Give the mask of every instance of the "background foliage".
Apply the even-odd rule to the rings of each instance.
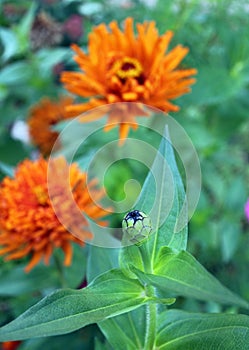
[[[35,150],[24,138],[24,133],[20,131],[20,123],[27,119],[30,107],[44,96],[56,97],[64,90],[59,82],[60,71],[76,68],[69,47],[72,42],[76,42],[84,48],[87,43],[87,37],[93,26],[102,22],[108,23],[115,18],[119,23],[130,15],[140,22],[147,20],[155,20],[161,34],[168,28],[176,32],[171,45],[181,43],[191,49],[183,64],[198,68],[197,82],[192,89],[192,93],[177,100],[182,109],[173,116],[185,128],[198,152],[202,171],[202,190],[198,207],[189,225],[188,250],[211,272],[229,288],[248,300],[249,296],[248,276],[249,250],[249,227],[244,215],[244,206],[249,194],[248,176],[249,144],[248,138],[249,128],[248,112],[249,108],[248,92],[249,82],[248,1],[224,0],[199,1],[195,0],[157,0],[153,6],[147,1],[89,1],[57,0],[17,1],[1,1],[0,22],[0,48],[1,52],[0,87],[1,113],[0,120],[0,177],[11,174],[16,164],[26,157],[33,157]],[[83,284],[86,271],[87,248],[75,247],[77,253],[72,266],[62,271],[57,269],[57,264],[62,258],[59,253],[49,267],[39,266],[27,276],[23,272],[23,263],[5,263],[0,259],[0,312],[0,322],[4,323],[12,319],[51,291],[62,286],[76,288]],[[53,338],[28,341],[22,343],[19,349],[42,349],[46,343],[51,350],[61,348],[61,344],[70,344],[70,349],[89,348],[103,339],[97,327],[89,326],[73,334]],[[109,195],[118,201],[124,197],[123,184],[130,178],[136,178],[142,184],[147,172],[147,168],[141,168],[133,162],[123,164],[121,162],[108,171],[105,182]],[[55,29],[59,34],[54,43],[48,43],[31,28],[38,11],[42,11],[49,15]],[[235,307],[228,309],[213,302],[205,303],[182,298],[177,300],[177,306],[187,311],[205,312],[224,311],[237,313]],[[70,26],[66,23],[76,15],[80,17]]]

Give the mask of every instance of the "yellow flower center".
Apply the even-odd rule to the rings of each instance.
[[[44,205],[46,204],[48,199],[48,195],[46,191],[43,187],[44,186],[39,185],[33,188],[33,193],[34,193],[39,204]]]
[[[117,76],[122,79],[131,78],[137,78],[141,75],[142,71],[143,71],[142,66],[138,60],[133,58],[128,57],[124,57],[116,61],[113,65],[112,69]]]

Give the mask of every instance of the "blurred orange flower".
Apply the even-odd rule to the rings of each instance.
[[[72,241],[84,246],[84,240],[93,238],[86,219],[86,215],[93,219],[97,219],[100,224],[106,223],[98,220],[107,214],[105,210],[96,204],[105,194],[104,189],[97,189],[95,178],[87,183],[87,175],[79,170],[75,162],[69,166],[63,157],[50,159],[49,162],[42,158],[35,161],[25,160],[18,166],[13,179],[6,177],[2,182],[0,188],[0,255],[4,255],[6,260],[19,259],[31,255],[31,259],[25,269],[27,273],[43,258],[47,265],[54,249],[59,246],[64,252],[65,256],[64,265],[70,265],[72,257]]]
[[[76,54],[75,59],[81,71],[73,72],[62,72],[61,80],[67,90],[84,98],[90,98],[89,102],[67,106],[66,109],[72,117],[96,107],[117,102],[138,102],[155,107],[165,112],[178,111],[179,107],[175,105],[170,101],[190,91],[190,86],[196,81],[191,76],[198,72],[194,69],[185,69],[177,68],[188,52],[188,48],[178,45],[170,51],[167,50],[173,34],[170,30],[160,36],[153,21],[142,24],[137,24],[137,36],[133,30],[133,18],[127,18],[124,23],[124,31],[120,30],[115,20],[108,27],[103,24],[97,26],[89,36],[88,53],[83,52],[75,43],[72,47]],[[137,103],[134,111],[131,103],[127,105],[130,110],[118,112],[116,108],[109,113],[109,118],[106,129],[107,130],[118,124],[120,132],[120,138],[126,138],[130,127],[136,128],[135,115],[141,115],[142,110]]]
[[[73,102],[73,98],[69,96],[61,96],[58,102],[53,101],[48,98],[44,98],[36,105],[30,110],[28,121],[30,137],[34,145],[38,147],[44,156],[49,155],[58,136],[57,132],[52,130],[51,127],[57,123],[61,121],[69,118],[65,110],[66,106],[70,106]]]
[[[21,343],[21,341],[5,341],[7,342],[3,342],[2,345],[2,349],[5,350],[16,350],[19,346]]]

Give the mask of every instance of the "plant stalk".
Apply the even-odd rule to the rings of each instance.
[[[154,349],[157,327],[157,304],[153,302],[146,305],[146,327],[145,344],[144,349],[146,350],[150,350]],[[155,294],[154,287],[148,285],[147,290],[147,295],[153,297]]]
[[[146,350],[150,350],[154,349],[155,341],[156,337],[157,319],[157,304],[153,302],[150,302],[146,307],[146,325],[145,344],[144,349]],[[153,269],[151,259],[151,257],[148,246],[146,243],[139,247],[142,256],[144,267],[144,268],[145,273],[153,273]],[[154,297],[155,295],[155,289],[153,286],[149,285],[147,286],[146,287],[146,295],[149,297]]]
[[[66,288],[67,286],[67,285],[64,275],[63,267],[61,261],[56,253],[55,255],[54,253],[54,257],[55,265],[57,269],[59,279],[61,286],[61,288]]]

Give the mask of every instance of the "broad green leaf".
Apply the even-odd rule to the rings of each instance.
[[[96,278],[88,287],[81,290],[76,290],[66,289],[57,291],[46,297],[29,309],[16,319],[0,329],[0,341],[25,339],[44,336],[63,334],[71,332],[90,324],[100,322],[100,321],[132,310],[144,304],[144,303],[150,299],[145,297],[144,289],[138,281],[127,279],[120,270],[112,270]]]
[[[113,349],[119,349],[121,344],[126,344],[127,349],[132,350],[143,349],[144,343],[144,336],[146,332],[146,318],[145,307],[141,307],[137,309],[130,312],[98,323],[101,330],[110,344],[112,345]]]
[[[185,194],[182,182],[176,163],[173,149],[170,140],[167,127],[166,129],[154,162],[142,188],[141,193],[134,207],[134,208],[142,211],[151,217],[153,230],[150,238],[143,244],[150,253],[150,258],[152,265],[159,251],[162,246],[168,246],[180,249],[185,249],[187,241],[187,212],[185,206]],[[120,259],[122,266],[126,267],[127,261],[140,269],[142,263],[138,247],[127,246],[122,249]],[[181,221],[184,220],[181,230],[177,232],[178,219],[181,215]]]
[[[168,128],[165,128],[165,132],[160,145],[158,152],[151,169],[146,179],[139,197],[135,205],[135,208],[144,212],[148,215],[150,213],[154,231],[153,241],[151,239],[151,244],[152,254],[151,258],[154,259],[159,250],[163,246],[168,246],[179,249],[186,249],[187,239],[187,224],[188,220],[186,210],[185,215],[181,215],[181,220],[185,221],[182,226],[184,226],[180,232],[177,231],[178,219],[180,215],[185,208],[185,194],[183,184],[177,166],[172,145],[168,131]]]
[[[171,310],[162,313],[159,317],[158,324],[158,331],[156,341],[156,348],[162,350],[208,350],[212,349],[227,350],[244,350],[248,349],[249,339],[249,317],[245,315],[225,314],[199,314],[191,313],[175,310]]]
[[[0,39],[4,50],[2,55],[1,58],[3,62],[6,61],[17,52],[17,50],[18,46],[16,37],[12,31],[8,29],[2,27],[1,29],[0,27]]]
[[[213,276],[189,253],[185,251],[176,252],[167,247],[161,248],[154,270],[154,274],[146,274],[136,268],[132,269],[143,283],[151,284],[161,290],[167,292],[167,295],[174,296],[180,295],[206,301],[214,301],[223,304],[229,304],[238,306],[249,309],[249,304],[225,287]]]
[[[32,76],[32,72],[29,68],[29,64],[23,61],[13,63],[6,66],[0,71],[0,78],[1,84],[9,86],[13,86],[17,84],[23,84],[27,83],[27,80]]]

